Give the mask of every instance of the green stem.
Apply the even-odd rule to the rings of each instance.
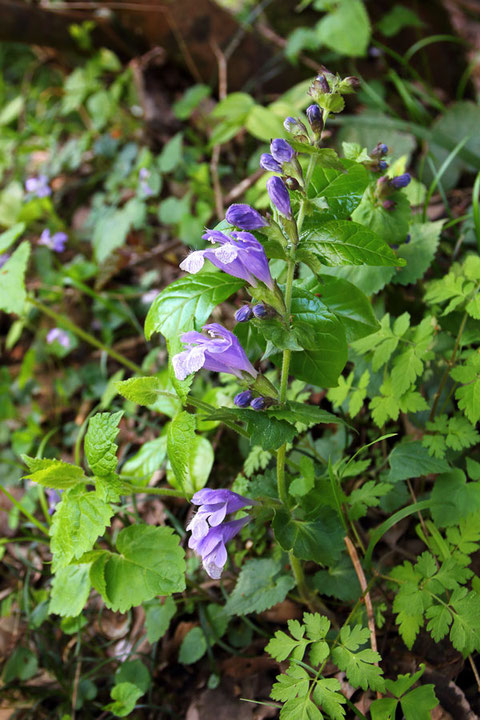
[[[30,297],[27,299],[32,305],[45,314],[52,318],[55,322],[69,330],[86,342],[104,352],[121,364],[133,371],[141,375],[143,373],[142,368],[102,342],[89,333],[79,327],[66,317],[57,313],[42,303]]]
[[[16,499],[6,488],[0,486],[0,491],[4,493],[6,496],[19,511],[21,513],[26,517],[44,534],[48,536],[49,532],[47,528],[41,523],[27,510]]]
[[[173,489],[163,488],[138,486],[134,485],[128,488],[130,493],[141,494],[148,494],[166,496],[176,497],[184,499],[189,499],[189,495]]]

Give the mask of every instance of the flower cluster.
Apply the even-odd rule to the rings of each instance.
[[[64,348],[67,349],[70,347],[70,338],[67,332],[57,327],[50,329],[47,335],[46,339],[48,344],[51,344],[56,341]]]
[[[41,174],[37,177],[31,177],[26,180],[25,185],[26,192],[38,196],[36,197],[40,198],[46,197],[51,195],[52,191],[48,183],[48,179],[46,175]]]
[[[188,525],[186,529],[192,531],[188,546],[201,556],[204,569],[211,578],[219,579],[227,559],[226,543],[230,541],[242,528],[249,520],[248,516],[235,520],[224,522],[226,515],[237,511],[247,506],[256,504],[255,502],[232,491],[224,489],[216,490],[204,488],[193,495],[191,502],[200,507]]]

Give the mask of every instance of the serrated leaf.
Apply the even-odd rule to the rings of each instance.
[[[285,674],[278,675],[271,691],[271,697],[275,700],[286,701],[293,700],[298,695],[302,701],[308,693],[309,685],[309,676],[304,668],[297,665],[292,665]],[[297,717],[303,717],[301,715]]]
[[[168,339],[176,337],[183,331],[200,328],[206,321],[214,308],[240,289],[246,282],[235,278],[221,272],[217,273],[209,273],[205,272],[197,275],[189,275],[173,282],[157,296],[149,310],[145,323],[145,336],[148,341],[154,332],[159,332]]]
[[[146,483],[150,480],[154,473],[160,469],[166,457],[167,451],[167,437],[163,435],[155,439],[147,442],[143,444],[138,452],[134,456],[129,458],[121,468],[122,475],[130,476],[136,480]]]
[[[57,614],[63,617],[77,617],[83,610],[88,598],[91,586],[89,575],[90,564],[84,564],[75,564],[59,569],[53,577],[49,608],[49,612]]]
[[[343,527],[338,518],[329,508],[318,508],[315,512],[315,519],[301,520],[296,518],[284,509],[276,510],[274,519],[272,524],[276,538],[283,549],[288,551],[292,550],[295,556],[301,559],[314,561],[320,564],[332,564],[336,562],[341,551],[344,532]]]
[[[85,479],[83,469],[77,466],[58,460],[52,459],[32,458],[26,455],[22,455],[22,458],[29,468],[30,474],[24,476],[24,478],[29,479],[46,487],[56,489],[66,489],[74,486]]]
[[[209,476],[214,460],[213,448],[207,439],[195,434],[196,421],[195,417],[184,410],[174,418],[168,426],[167,441],[167,452],[173,473],[168,475],[169,483],[187,493],[193,493],[205,486]]]
[[[26,226],[26,225],[23,221],[14,225],[0,234],[0,253],[4,253],[15,241],[24,231]]]
[[[185,588],[185,570],[184,551],[179,545],[179,538],[170,527],[154,527],[146,525],[133,525],[123,529],[119,534],[116,543],[118,554],[106,553],[93,564],[92,569],[99,563],[104,585],[103,597],[108,607],[115,611],[124,612],[149,600],[158,595],[169,595],[175,592],[182,592]]]
[[[382,670],[373,663],[378,662],[382,659],[378,653],[370,649],[366,649],[358,651],[359,643],[364,643],[369,634],[368,629],[363,629],[357,625],[348,635],[347,631],[351,629],[347,627],[342,628],[340,636],[342,645],[335,647],[332,652],[332,659],[339,668],[345,671],[349,680],[354,687],[360,687],[365,690],[369,687],[373,690],[383,691],[385,686],[384,680],[382,676]]]
[[[22,314],[26,298],[25,281],[25,273],[31,249],[30,242],[24,241],[18,247],[7,261],[0,269],[0,309],[8,313]]]
[[[391,452],[389,459],[391,469],[387,479],[390,482],[395,483],[402,480],[432,474],[445,472],[449,470],[449,464],[443,460],[436,458],[432,458],[420,442],[404,442],[397,445]]]
[[[319,197],[325,198],[329,209],[334,215],[335,219],[347,219],[359,203],[369,180],[367,170],[360,163],[344,161],[347,169],[338,169],[328,168],[316,165],[308,190],[308,197],[312,199]]]
[[[343,720],[345,713],[343,706],[347,701],[340,691],[341,687],[339,681],[335,678],[326,678],[320,677],[316,684],[312,695],[313,699],[328,715],[331,720]]]
[[[119,430],[118,425],[123,415],[123,410],[116,413],[98,413],[90,418],[84,444],[85,452],[88,462],[94,474],[100,476],[104,476],[109,475],[115,471],[117,464],[117,447],[115,440]]]
[[[431,711],[438,706],[438,701],[435,695],[433,684],[419,686],[401,698],[400,703],[406,720],[431,720]]]
[[[403,266],[406,262],[401,258],[397,257],[381,237],[371,230],[355,222],[344,220],[336,220],[327,222],[315,229],[305,231],[301,236],[297,251],[297,257],[308,264],[309,256],[314,256],[321,264],[329,266],[356,265],[387,266]]]
[[[248,409],[222,408],[207,416],[207,420],[223,420],[246,423],[248,433],[252,444],[261,446],[263,449],[268,451],[277,449],[286,442],[291,442],[297,433],[295,427],[291,424],[283,420],[278,420],[268,411],[256,411]]]
[[[344,0],[340,5],[329,6],[330,12],[321,19],[317,26],[318,37],[320,42],[336,52],[351,57],[360,57],[365,55],[370,38],[371,28],[367,12],[361,0]],[[355,28],[354,34],[351,29]]]
[[[324,717],[320,711],[307,695],[289,700],[285,703],[280,712],[280,720],[323,720]]]
[[[352,219],[382,238],[388,238],[388,243],[402,243],[406,240],[409,230],[411,215],[411,208],[407,197],[401,192],[396,192],[391,196],[395,204],[393,208],[385,209],[375,196],[374,191],[374,186],[370,186],[365,193],[361,202],[352,214]],[[402,258],[395,265],[400,266],[406,266],[406,261]]]
[[[235,587],[225,606],[226,613],[233,615],[245,615],[253,612],[258,613],[263,611],[284,600],[287,594],[294,586],[295,582],[292,576],[282,573],[280,563],[270,558],[254,558],[244,563]]]
[[[115,701],[104,706],[104,710],[109,711],[117,717],[125,717],[131,714],[135,707],[138,699],[145,693],[136,685],[129,682],[122,682],[114,686],[111,691],[111,697]]]
[[[160,394],[164,389],[164,384],[154,375],[149,377],[145,377],[131,378],[127,380],[116,383],[116,388],[119,393],[128,400],[138,404],[148,406],[154,404],[158,399]]]
[[[402,244],[398,251],[399,256],[405,259],[407,264],[394,276],[394,282],[403,285],[413,284],[422,278],[433,261],[438,247],[441,231],[445,220],[438,220],[440,221],[425,223],[415,223],[410,226],[409,230],[411,238],[408,244]]]
[[[50,528],[51,548],[53,555],[53,562],[52,567],[55,572],[59,569],[68,565],[74,558],[78,559],[85,553],[91,550],[98,537],[103,535],[113,514],[111,507],[94,492],[86,489],[85,485],[80,484],[65,491],[60,502],[56,508]]]

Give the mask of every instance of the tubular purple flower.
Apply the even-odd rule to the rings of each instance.
[[[38,244],[45,246],[57,253],[63,252],[68,238],[67,234],[63,232],[58,232],[51,236],[49,229],[44,229],[41,234]]]
[[[268,222],[261,215],[258,211],[246,204],[233,204],[228,209],[226,213],[226,219],[230,224],[235,226],[244,230],[254,230],[268,225]]]
[[[274,285],[270,272],[267,258],[263,246],[251,233],[244,231],[237,232],[233,231],[228,235],[216,230],[208,230],[202,237],[212,243],[219,243],[220,247],[192,252],[180,265],[181,270],[195,274],[202,268],[206,258],[217,267],[230,275],[243,279],[256,288],[258,280],[266,284],[269,288],[273,289]]]
[[[259,162],[261,168],[267,171],[281,173],[282,171],[282,167],[280,163],[276,161],[272,155],[268,153],[262,153],[260,160],[260,164]]]
[[[238,407],[242,408],[247,407],[250,403],[252,399],[252,393],[250,390],[246,390],[237,394],[234,398],[234,404]]]
[[[291,161],[295,153],[293,149],[290,145],[286,140],[280,138],[272,140],[270,146],[271,153],[274,159],[280,164],[285,163]]]
[[[211,578],[218,579],[227,560],[226,543],[234,537],[249,520],[247,516],[238,520],[223,522],[227,514],[235,512],[245,507],[256,503],[250,499],[226,489],[216,490],[205,488],[195,493],[192,499],[192,503],[199,506],[199,510],[189,523],[186,529],[192,532],[189,542],[189,547],[195,550],[202,558],[204,568]]]
[[[202,329],[207,331],[208,335],[204,335],[196,331],[185,332],[181,337],[181,341],[186,345],[186,349],[172,358],[173,369],[178,380],[183,380],[189,375],[203,368],[207,370],[232,374],[243,380],[244,372],[256,379],[258,373],[248,359],[236,336],[218,323],[206,324]]]
[[[237,322],[247,322],[251,318],[253,314],[252,310],[249,305],[245,305],[240,308],[235,312],[234,317]]]
[[[268,311],[266,306],[262,303],[260,303],[252,307],[252,309],[253,315],[258,319],[262,319],[266,317],[268,315]]]
[[[25,188],[28,193],[35,194],[38,198],[42,198],[51,195],[52,191],[48,184],[48,179],[46,175],[40,175],[37,177],[31,177],[26,180],[25,184]]]
[[[391,179],[389,183],[391,187],[397,190],[404,188],[411,182],[411,177],[409,173],[404,173]]]
[[[274,175],[267,180],[267,191],[272,202],[280,213],[287,218],[291,218],[292,214],[291,209],[290,198],[288,190],[282,179]]]
[[[264,409],[266,405],[266,400],[262,397],[260,396],[255,398],[251,401],[250,406],[253,410],[259,411]]]
[[[52,344],[56,340],[62,347],[66,348],[70,348],[70,340],[69,336],[67,332],[57,327],[50,329],[47,335],[46,340],[48,344]]]

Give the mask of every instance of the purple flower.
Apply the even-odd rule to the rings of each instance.
[[[139,171],[140,187],[144,195],[147,197],[154,195],[154,191],[149,185],[147,181],[150,176],[150,171],[146,168],[141,168]]]
[[[192,519],[186,529],[192,532],[189,542],[189,547],[195,550],[202,558],[205,571],[214,579],[219,579],[227,559],[226,545],[241,529],[250,519],[245,517],[238,520],[223,522],[227,514],[236,512],[246,506],[255,504],[253,501],[229,490],[213,490],[205,488],[195,493],[192,499],[192,503],[199,506],[199,510]]]
[[[57,490],[53,489],[46,489],[45,491],[47,498],[48,508],[48,512],[50,516],[55,512],[56,506],[61,500],[61,495],[62,491],[58,492]]]
[[[282,179],[274,175],[267,180],[267,189],[270,199],[280,213],[287,218],[291,218],[291,208],[289,192],[285,184]]]
[[[274,159],[279,163],[283,163],[290,162],[294,155],[294,150],[286,140],[282,139],[275,139],[271,141],[270,147],[271,153]]]
[[[266,317],[268,315],[268,311],[266,307],[263,303],[259,303],[252,308],[253,315],[258,319],[262,319]]]
[[[235,312],[234,317],[237,322],[247,322],[251,318],[253,314],[252,310],[249,305],[244,305]]]
[[[255,378],[258,373],[248,359],[236,336],[218,323],[206,324],[202,329],[207,331],[208,335],[204,335],[196,331],[190,331],[183,334],[180,339],[188,348],[171,359],[177,379],[183,380],[189,375],[202,368],[212,371],[230,373],[242,379],[245,372]]]
[[[282,167],[280,163],[276,161],[272,155],[268,153],[262,153],[260,160],[260,167],[267,171],[281,173],[282,171]]]
[[[398,190],[406,187],[411,181],[411,177],[409,173],[404,173],[391,179],[389,183],[395,190]]]
[[[48,344],[51,344],[56,341],[64,348],[70,348],[70,339],[68,333],[61,329],[57,327],[50,329],[47,335],[46,339]]]
[[[323,114],[321,108],[316,104],[311,104],[306,110],[306,114],[310,124],[314,133],[318,135],[322,133],[323,127]]]
[[[9,259],[10,258],[10,254],[8,253],[2,253],[4,254],[0,254],[0,268],[2,268]]]
[[[233,204],[228,209],[226,213],[226,219],[230,224],[245,230],[254,230],[268,225],[267,221],[262,217],[258,211],[246,204]]]
[[[379,172],[380,171],[385,171],[388,167],[388,163],[384,160],[380,160],[378,163]]]
[[[250,407],[254,410],[258,411],[264,409],[266,405],[266,400],[262,397],[260,396],[253,399],[250,404]]]
[[[252,393],[250,390],[246,390],[237,394],[234,398],[234,404],[238,407],[242,408],[247,407],[250,403],[252,399]]]
[[[63,252],[68,238],[67,234],[63,232],[58,232],[51,236],[49,229],[44,229],[41,234],[38,244],[45,246],[57,253]]]
[[[273,283],[264,249],[260,242],[249,232],[232,232],[228,235],[216,230],[208,230],[202,237],[212,243],[219,243],[220,247],[192,252],[180,265],[181,270],[195,274],[203,267],[205,258],[217,267],[230,275],[243,279],[256,288],[258,279],[273,290]]]
[[[29,193],[35,194],[38,198],[42,198],[51,195],[52,191],[48,184],[48,179],[46,175],[40,175],[37,177],[31,177],[26,180],[25,187],[26,191]]]
[[[388,154],[388,147],[386,144],[382,143],[378,143],[375,147],[370,153],[371,158],[372,157],[383,156]]]
[[[145,180],[149,178],[150,176],[150,171],[146,168],[141,168],[139,171],[139,177],[141,180]]]

